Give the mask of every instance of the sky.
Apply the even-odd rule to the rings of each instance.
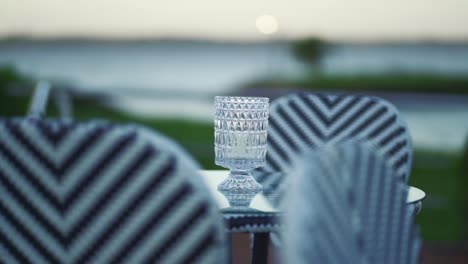
[[[257,18],[262,15],[267,14],[275,18],[279,29],[268,38],[297,38],[307,36],[317,36],[332,40],[461,40],[468,40],[468,0],[241,0],[73,0],[0,0],[0,36],[25,35],[40,37],[71,37],[75,36],[132,38],[151,37],[204,38],[212,39],[253,40],[267,38],[256,26]]]

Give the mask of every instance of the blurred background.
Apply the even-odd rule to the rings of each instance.
[[[163,1],[97,0],[66,1],[56,0],[0,0],[0,116],[21,116],[26,114],[34,85],[40,80],[48,80],[54,89],[48,115],[84,120],[101,118],[119,122],[133,122],[149,126],[177,140],[207,169],[215,169],[213,154],[213,96],[218,95],[244,95],[267,96],[272,99],[292,91],[355,92],[377,95],[393,102],[402,112],[408,123],[414,141],[415,155],[411,184],[424,190],[427,195],[422,212],[417,218],[424,240],[423,263],[468,263],[468,26],[468,1],[464,0],[350,0],[346,1],[290,0],[239,0],[235,1],[203,0],[194,1],[180,0]]]

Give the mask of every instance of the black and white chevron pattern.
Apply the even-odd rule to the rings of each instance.
[[[224,228],[216,205],[211,200],[196,171],[197,167],[185,155],[174,148],[174,143],[158,134],[142,133],[136,126],[115,126],[105,122],[73,123],[25,119],[0,120],[0,263],[224,263],[226,254],[224,244]]]
[[[405,183],[396,177],[394,171],[378,153],[368,144],[353,142],[347,142],[341,145],[329,147],[311,154],[300,169],[298,175],[292,179],[292,190],[289,194],[288,205],[288,213],[286,214],[285,251],[286,263],[401,263],[418,263],[421,244],[417,230],[414,226],[413,210],[405,205],[408,189]]]
[[[272,102],[270,111],[266,165],[256,173],[256,179],[263,185],[265,189],[274,188],[281,185],[284,179],[280,177],[261,177],[262,171],[279,171],[288,172],[293,168],[294,162],[300,154],[306,152],[314,147],[319,147],[329,143],[334,143],[353,138],[369,141],[385,153],[385,157],[393,166],[397,172],[397,176],[408,182],[412,161],[412,141],[406,125],[396,108],[388,102],[376,97],[357,95],[335,95],[296,93],[279,98]]]

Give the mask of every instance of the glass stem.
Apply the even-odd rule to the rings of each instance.
[[[230,177],[238,178],[242,178],[247,177],[249,178],[253,176],[252,175],[249,170],[231,170],[230,173]]]

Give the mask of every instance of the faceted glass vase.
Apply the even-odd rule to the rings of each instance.
[[[215,163],[223,167],[230,169],[229,177],[224,181],[218,185],[218,189],[225,194],[246,194],[243,196],[248,197],[261,191],[262,187],[252,176],[250,171],[265,164],[268,122],[269,108],[269,99],[262,97],[241,97],[217,96],[215,99],[215,115],[214,119],[215,131]],[[237,201],[236,205],[243,205],[242,201]],[[251,202],[246,200],[247,206]]]

